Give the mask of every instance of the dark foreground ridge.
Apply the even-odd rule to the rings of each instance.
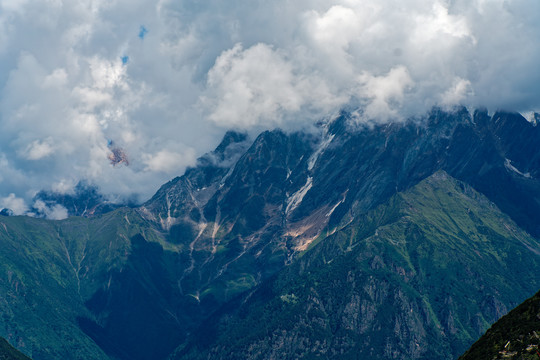
[[[526,360],[536,360],[540,359],[540,290],[537,294],[530,298],[503,317],[498,321],[476,342],[472,346],[459,360],[482,360],[503,359]]]
[[[15,348],[8,343],[5,339],[0,337],[0,360],[31,360],[30,358],[20,352]]]

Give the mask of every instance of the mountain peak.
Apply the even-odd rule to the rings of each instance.
[[[235,131],[227,131],[223,138],[221,142],[217,147],[214,152],[217,153],[224,153],[227,148],[229,145],[243,142],[247,140],[247,135],[248,134]]]

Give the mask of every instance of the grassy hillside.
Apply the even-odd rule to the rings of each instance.
[[[470,187],[440,172],[407,191],[392,197],[387,203],[364,215],[325,231],[296,261],[253,292],[227,305],[232,311],[224,310],[212,317],[195,333],[196,339],[176,351],[177,358],[330,358],[413,359],[456,358],[493,322],[540,287],[539,263],[540,246],[489,201]],[[249,276],[255,265],[240,262],[228,268],[235,277],[228,282],[209,284],[198,299],[182,281],[196,253],[182,242],[173,242],[135,210],[119,209],[90,219],[74,217],[59,222],[25,217],[0,217],[0,334],[33,359],[156,359],[165,358],[207,314],[201,312],[202,308],[213,309],[219,304],[202,304],[208,299],[222,297],[225,290],[239,292],[256,284]],[[203,282],[205,272],[195,269],[191,274]],[[216,250],[216,260],[221,251],[233,251],[234,247]],[[246,273],[244,283],[238,280]]]

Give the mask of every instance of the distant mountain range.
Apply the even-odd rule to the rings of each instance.
[[[68,216],[79,216],[88,217],[105,213],[121,207],[123,205],[113,203],[100,193],[98,188],[83,182],[79,182],[70,193],[60,193],[52,191],[41,191],[36,194],[33,199],[34,204],[37,202],[43,202],[46,206],[51,207],[59,205],[66,209]],[[35,215],[48,215],[42,213],[39,209],[34,208]]]
[[[49,204],[60,202],[75,216],[61,221],[9,216],[0,217],[0,334],[34,359],[81,358],[104,359],[285,359],[292,358],[456,359],[497,320],[540,288],[540,129],[517,114],[500,112],[490,116],[484,111],[469,112],[464,108],[449,112],[435,109],[423,119],[369,126],[355,124],[354,116],[346,112],[319,127],[319,133],[266,131],[253,140],[238,132],[228,132],[216,150],[200,158],[197,165],[161,187],[152,198],[139,207],[108,208],[93,189],[81,189],[79,196],[61,199],[45,192],[39,196]]]

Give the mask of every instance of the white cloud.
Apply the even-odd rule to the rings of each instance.
[[[21,215],[25,214],[28,210],[28,208],[23,198],[18,198],[15,194],[11,193],[8,196],[0,199],[0,207],[9,209],[13,211],[14,215]]]
[[[145,171],[152,171],[163,172],[171,174],[178,172],[178,170],[195,164],[196,160],[196,156],[193,150],[190,149],[182,153],[172,152],[165,150],[160,151],[153,155],[143,154],[143,162],[146,164]]]
[[[35,140],[30,144],[28,145],[22,155],[29,160],[38,160],[53,154],[52,138],[50,137],[44,140]]]
[[[466,20],[463,16],[458,16],[449,14],[449,9],[439,1],[434,4],[430,13],[417,15],[415,19],[416,27],[413,36],[414,41],[426,44],[432,41],[440,40],[441,36],[447,35],[458,38],[470,37],[475,41],[471,33]]]
[[[327,52],[332,56],[338,55],[343,56],[342,52],[344,53],[348,51],[350,45],[355,39],[360,37],[363,29],[365,12],[357,12],[351,8],[340,5],[334,5],[323,14],[319,14],[317,11],[313,11],[309,16],[311,20],[309,31],[315,42],[322,50]]]
[[[525,111],[539,109],[540,75],[538,68],[540,29],[540,2],[523,0],[282,0],[259,2],[208,0],[203,2],[162,0],[71,1],[49,0],[22,1],[0,0],[0,197],[8,198],[10,193],[27,201],[37,190],[59,188],[85,178],[110,195],[149,197],[161,184],[193,163],[193,159],[216,145],[228,126],[250,130],[277,126],[297,128],[351,103],[364,105],[363,121],[385,121],[422,113],[435,105],[452,106],[456,104]],[[127,154],[131,165],[112,167],[108,159],[110,139]],[[142,27],[148,31],[140,38]]]
[[[471,82],[468,80],[460,78],[456,78],[454,81],[453,86],[441,95],[440,105],[445,106],[450,106],[461,103],[467,99],[467,97],[474,95],[471,86]]]
[[[47,219],[56,220],[62,220],[68,217],[68,213],[67,209],[63,206],[59,204],[54,204],[56,205],[49,206],[41,200],[38,200],[33,203],[33,208],[37,210],[40,214],[44,215]]]
[[[364,115],[367,121],[374,119],[378,119],[382,121],[401,118],[398,112],[402,105],[406,93],[414,84],[407,70],[404,66],[399,66],[390,70],[386,75],[378,76],[374,76],[368,73],[365,73],[359,76],[359,83],[361,84],[359,97],[368,100],[365,108]]]
[[[60,194],[71,194],[69,195],[75,194],[75,186],[78,184],[72,179],[62,179],[56,183],[52,184],[51,189],[54,192]]]
[[[43,87],[51,90],[54,91],[54,88],[61,88],[67,85],[67,80],[68,75],[65,69],[61,68],[57,69],[55,69],[51,74],[46,76],[43,81]]]
[[[339,100],[328,90],[323,81],[315,76],[309,76],[304,73],[295,71],[293,62],[288,60],[278,51],[265,44],[257,44],[248,49],[244,49],[239,43],[231,49],[223,52],[217,59],[215,64],[208,73],[208,91],[203,98],[202,106],[210,110],[209,119],[224,127],[238,127],[247,128],[260,125],[271,126],[281,125],[287,114],[297,113],[304,107],[309,107],[317,109],[322,113],[328,109],[328,105],[338,104]]]

